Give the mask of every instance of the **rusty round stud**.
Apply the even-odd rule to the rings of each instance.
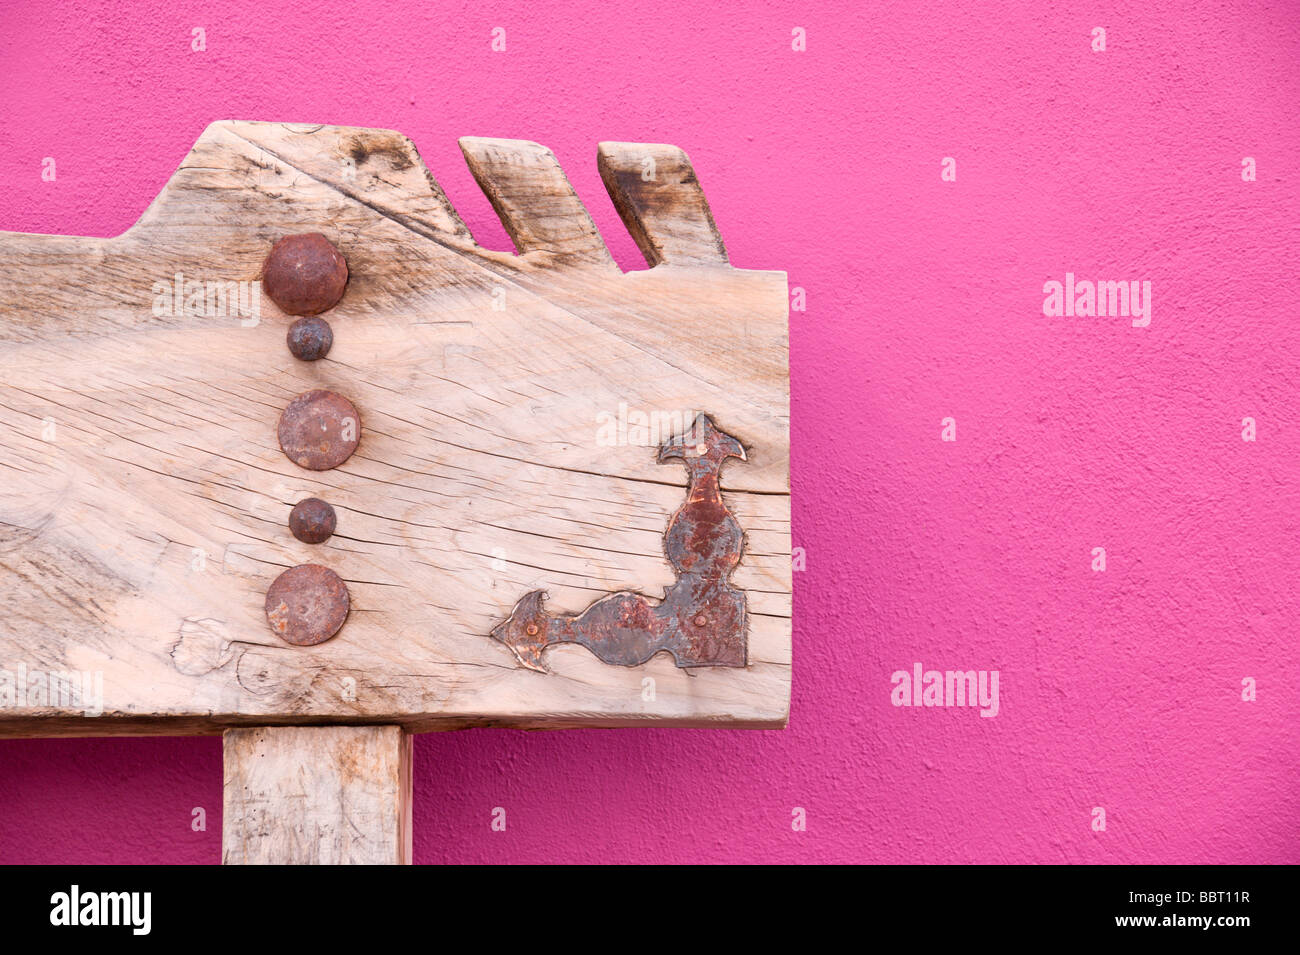
[[[289,526],[293,536],[304,543],[317,544],[327,540],[335,531],[337,522],[336,513],[330,504],[318,498],[305,498],[296,504],[290,513]]]
[[[699,614],[694,617],[693,622],[696,627],[702,627],[708,624],[708,618],[703,614]]]
[[[304,316],[296,320],[290,325],[286,337],[288,348],[297,359],[304,361],[315,361],[325,357],[331,348],[333,340],[332,330],[328,322],[316,316]]]
[[[299,466],[312,470],[325,470],[339,466],[356,450],[360,437],[361,423],[359,414],[351,402],[334,392],[326,390],[312,390],[298,395],[289,404],[280,417],[277,430],[279,444],[288,458]]]
[[[540,630],[536,623],[530,623],[526,625],[525,630],[528,636],[536,636]]]
[[[320,644],[335,635],[343,625],[350,610],[350,599],[346,584],[333,570],[317,564],[302,564],[285,571],[272,584],[265,599],[265,612],[272,630],[287,643],[297,646],[310,646]]]
[[[262,288],[284,313],[296,315],[313,315],[334,307],[343,295],[349,276],[346,260],[326,237],[318,232],[285,236],[274,244],[263,265]]]

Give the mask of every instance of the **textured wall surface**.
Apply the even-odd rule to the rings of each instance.
[[[678,143],[692,156],[736,266],[785,269],[808,303],[791,315],[795,539],[808,565],[796,576],[795,687],[788,731],[463,732],[415,741],[417,861],[1300,862],[1300,600],[1300,275],[1300,10],[1294,2],[970,3],[705,5],[691,16],[664,5],[362,2],[322,13],[307,3],[151,4],[6,1],[0,11],[0,229],[108,236],[136,220],[210,120],[228,118],[323,122],[399,129],[410,136],[483,245],[510,247],[455,146],[460,134],[535,139],[555,150],[623,267],[643,267],[596,174],[598,139]],[[206,738],[0,742],[0,862],[218,862],[221,742]],[[891,673],[925,668],[999,671],[999,712],[892,705]],[[1044,316],[1043,284],[1078,277],[1151,282],[1151,318]],[[507,831],[490,831],[495,806],[508,809]],[[493,27],[506,28],[507,51],[490,51]],[[191,831],[192,808],[207,809],[207,831]],[[957,441],[941,441],[942,419],[955,418]],[[41,181],[43,158],[56,158],[57,180]],[[807,30],[807,51],[792,50],[792,28]],[[807,810],[807,831],[792,830],[793,807]],[[1106,51],[1092,50],[1094,26],[1106,27]],[[207,50],[191,51],[192,28],[202,26]],[[943,157],[956,159],[956,181],[941,178]],[[1243,158],[1256,160],[1257,179],[1242,179]]]

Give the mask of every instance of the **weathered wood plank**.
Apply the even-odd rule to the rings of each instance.
[[[410,864],[412,849],[411,802],[411,737],[396,726],[338,727],[309,727],[286,726],[227,730],[224,736],[223,864]]]
[[[791,661],[787,305],[784,273],[676,266],[624,274],[547,254],[515,256],[477,247],[404,137],[384,130],[214,123],[137,225],[113,240],[0,234],[0,581],[8,608],[0,624],[0,736],[219,732],[227,726],[392,723],[417,731],[473,726],[783,725],[788,707]],[[631,589],[656,599],[675,577],[664,557],[664,529],[686,490],[684,467],[656,462],[657,436],[635,433],[642,416],[666,430],[702,411],[745,444],[749,458],[722,471],[722,495],[747,535],[735,582],[749,596],[749,667],[682,671],[663,653],[641,667],[607,666],[578,645],[549,648],[546,674],[525,670],[489,633],[527,590],[546,589],[553,612],[579,612],[604,593]],[[287,319],[264,297],[256,322],[226,311],[154,308],[176,273],[199,282],[254,281],[275,238],[320,230],[347,256],[351,277],[342,302],[327,313],[335,345],[324,361],[296,362],[284,346]],[[269,584],[288,566],[323,562],[347,580],[353,612],[337,637],[316,647],[288,647],[267,628],[262,603]],[[340,469],[309,473],[289,462],[275,442],[277,416],[296,393],[332,387],[357,405],[363,422],[360,448]],[[340,515],[336,536],[316,546],[296,542],[285,526],[290,507],[307,495],[328,499]],[[15,682],[18,672],[89,674],[103,685],[97,707]]]

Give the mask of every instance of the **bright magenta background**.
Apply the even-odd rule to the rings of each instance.
[[[1300,657],[1297,640],[1300,425],[1297,249],[1300,245],[1300,13],[1294,3],[986,4],[768,4],[761,13],[711,2],[690,15],[668,4],[358,3],[316,13],[307,4],[55,3],[5,0],[0,16],[0,229],[112,236],[132,224],[212,119],[239,118],[364,125],[405,131],[484,245],[510,247],[455,146],[460,134],[534,139],[554,149],[623,266],[644,267],[597,178],[594,146],[601,139],[676,143],[690,152],[736,266],[787,270],[809,307],[791,316],[795,538],[809,564],[796,578],[795,685],[787,731],[464,732],[416,740],[417,861],[1300,862]],[[220,741],[210,738],[0,743],[0,862],[217,862],[220,837]],[[932,667],[1001,670],[1001,715],[891,707],[889,674],[918,660]],[[1126,319],[1044,318],[1041,286],[1065,274],[1153,282],[1152,326],[1135,330]],[[489,52],[491,27],[507,28],[508,52]],[[492,806],[508,808],[508,831],[489,831]],[[1090,29],[1108,28],[1108,52],[1091,52]],[[958,419],[958,442],[939,442],[943,417]],[[1241,677],[1258,680],[1258,702],[1240,701]],[[207,52],[190,52],[191,27],[206,27]],[[940,181],[941,157],[957,158],[958,181]],[[791,52],[792,27],[808,29],[808,52]],[[40,181],[42,157],[57,158],[57,183]],[[1090,571],[1092,547],[1108,550],[1108,572]],[[791,831],[791,807],[808,809],[808,831]],[[1258,442],[1240,440],[1242,417],[1257,418]],[[1240,180],[1242,157],[1258,160],[1258,182]],[[208,809],[207,832],[189,830],[194,806]],[[1092,806],[1107,809],[1107,832],[1090,830]]]

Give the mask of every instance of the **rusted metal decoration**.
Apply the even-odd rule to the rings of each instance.
[[[606,663],[628,666],[644,663],[659,651],[668,650],[680,668],[708,666],[743,667],[747,661],[747,618],[745,593],[729,584],[729,576],[740,560],[745,533],[723,503],[718,479],[723,462],[732,456],[746,461],[746,453],[738,439],[718,430],[707,415],[700,414],[688,431],[665,442],[659,449],[658,463],[681,458],[689,473],[686,501],[670,519],[665,536],[665,551],[678,576],[657,605],[636,592],[622,591],[603,597],[580,614],[552,615],[542,608],[547,593],[537,589],[522,596],[507,619],[492,630],[490,635],[511,649],[522,666],[546,673],[541,653],[553,643],[580,643]]]
[[[289,525],[291,532],[295,538],[305,543],[316,544],[327,540],[335,531],[337,524],[337,518],[334,508],[328,503],[318,498],[311,497],[298,502],[292,509],[289,519]]]
[[[348,279],[348,267],[342,254],[320,232],[286,236],[275,243],[263,265],[262,288],[281,310],[291,315],[313,315],[333,307],[342,298]]]
[[[310,646],[322,643],[336,634],[346,620],[350,607],[350,597],[345,583],[333,570],[317,564],[302,564],[285,571],[271,585],[265,598],[265,613],[273,631],[288,643],[297,646]]]
[[[286,343],[291,353],[301,361],[315,361],[325,357],[333,344],[332,330],[328,322],[317,316],[304,316],[296,320],[290,325],[286,335]]]
[[[351,402],[334,392],[326,390],[312,390],[296,396],[285,409],[279,420],[277,431],[280,446],[289,459],[300,466],[312,470],[325,470],[340,466],[358,447],[361,425],[360,416]]]

